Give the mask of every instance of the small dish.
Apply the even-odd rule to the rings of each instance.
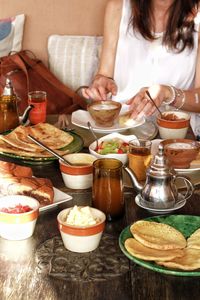
[[[159,115],[158,116],[156,121],[157,121],[158,128],[160,136],[163,139],[181,138],[185,138],[186,135],[190,124],[190,115],[187,113],[179,111],[167,111],[162,113],[162,116],[164,116],[164,118]]]
[[[20,195],[10,195],[1,197],[0,202],[0,236],[8,240],[23,240],[28,238],[32,236],[35,228],[36,223],[39,213],[39,202],[35,199],[31,197]]]
[[[73,208],[72,207],[63,210],[58,214],[57,219],[60,232],[65,248],[71,251],[80,253],[89,252],[95,250],[98,246],[100,242],[101,237],[105,227],[105,223],[106,217],[104,213],[97,209],[91,207],[89,208],[94,218],[98,220],[96,224],[92,225],[84,226],[70,225],[66,223],[66,219],[70,212]]]
[[[161,143],[164,147],[164,154],[167,158],[170,166],[176,169],[181,169],[185,168],[186,169],[190,167],[190,163],[194,160],[195,160],[200,150],[200,145],[196,141],[188,139],[183,139],[177,138],[179,139],[167,139],[161,142]]]
[[[128,156],[127,153],[114,153],[104,154],[100,154],[95,151],[96,147],[96,141],[89,145],[89,152],[97,158],[99,159],[102,158],[114,158],[119,160],[124,164],[126,164],[128,160]],[[122,140],[127,143],[132,140],[138,138],[134,135],[123,135],[119,133],[111,133],[99,139],[98,138],[99,145],[104,141],[108,141],[116,138]]]
[[[78,110],[74,112],[73,111],[71,119],[71,123],[82,128],[88,129],[88,121],[90,122],[92,126],[94,131],[98,133],[104,133],[121,132],[131,128],[134,128],[143,124],[144,124],[145,120],[144,116],[143,118],[134,120],[134,121],[130,126],[126,126],[120,125],[118,121],[116,123],[114,126],[106,127],[97,126],[94,121],[90,115],[88,111],[80,110]]]
[[[110,100],[102,101],[104,100],[100,101],[94,101],[87,105],[87,110],[91,116],[94,120],[96,125],[98,126],[107,127],[113,126],[116,121],[119,114],[122,106],[121,103],[114,101]]]
[[[182,200],[182,196],[180,193],[178,196],[179,199],[173,208],[163,209],[155,209],[144,206],[141,202],[141,196],[139,193],[135,198],[135,203],[140,207],[154,214],[167,214],[172,212],[181,208],[186,204],[186,200]]]
[[[96,159],[95,155],[84,153],[76,153],[72,154],[68,154],[63,157],[73,165],[68,165],[63,162],[60,159],[59,162],[60,169],[62,176],[63,180],[65,184],[68,188],[75,189],[86,189],[91,187],[92,185],[93,173],[93,163]]]

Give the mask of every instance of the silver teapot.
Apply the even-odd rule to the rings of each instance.
[[[146,180],[144,184],[139,183],[133,171],[129,167],[124,167],[125,171],[128,173],[131,179],[134,186],[141,196],[141,204],[148,208],[160,209],[164,209],[173,208],[178,201],[183,201],[189,198],[192,194],[194,190],[194,187],[190,180],[184,176],[178,176],[175,171],[175,170],[168,166],[168,162],[164,155],[163,145],[159,145],[158,153],[154,157],[147,171],[146,176]],[[175,181],[179,179],[183,180],[187,192],[180,192],[177,188]]]

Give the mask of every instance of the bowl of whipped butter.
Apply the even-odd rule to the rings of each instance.
[[[59,229],[62,239],[65,248],[73,252],[77,252],[81,253],[88,252],[95,250],[98,246],[100,242],[102,234],[104,230],[106,217],[104,213],[97,209],[87,206],[76,206],[62,210],[58,215],[57,218]]]

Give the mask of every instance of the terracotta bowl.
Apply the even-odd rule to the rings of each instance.
[[[187,133],[188,128],[190,123],[190,115],[184,112],[178,111],[167,111],[162,113],[163,118],[162,116],[161,118],[159,114],[157,118],[157,123],[159,131],[160,136],[162,139],[181,138],[185,138]]]
[[[97,126],[108,127],[109,127],[113,126],[117,119],[119,115],[121,108],[121,103],[114,101],[109,100],[103,101],[93,101],[92,103],[88,104],[87,109],[91,116],[94,120]]]
[[[66,223],[66,220],[67,216],[72,208],[68,208],[63,210],[59,213],[57,217],[58,225],[60,232],[65,248],[73,252],[77,252],[82,253],[92,251],[96,249],[100,243],[101,237],[105,227],[105,221],[106,217],[104,213],[97,209],[90,207],[92,213],[95,218],[98,218],[99,222],[98,223],[94,225],[84,226],[80,226],[70,225]]]
[[[172,167],[176,169],[185,169],[190,167],[190,163],[196,158],[199,152],[200,148],[199,144],[195,141],[188,139],[167,139],[161,142],[164,146],[164,154],[167,158],[170,165]]]

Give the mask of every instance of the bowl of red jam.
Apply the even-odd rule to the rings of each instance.
[[[10,240],[21,240],[26,239],[32,236],[35,228],[36,223],[39,213],[39,202],[35,199],[31,197],[27,196],[19,195],[7,195],[9,196],[4,196],[0,198],[0,237]]]

